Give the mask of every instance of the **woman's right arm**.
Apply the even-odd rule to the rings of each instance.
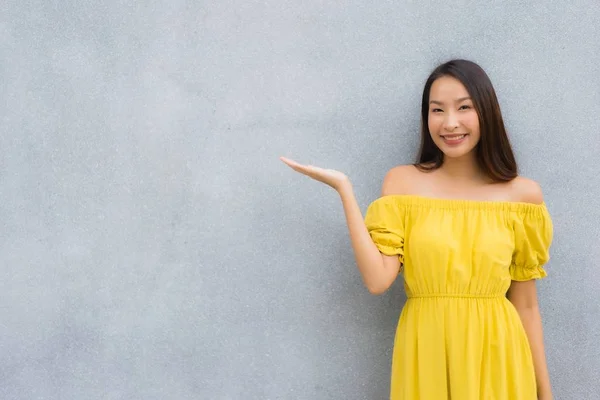
[[[388,256],[381,253],[373,242],[364,222],[364,218],[356,200],[351,183],[349,182],[342,186],[338,191],[342,201],[347,224],[356,262],[364,283],[370,293],[378,295],[384,293],[393,283],[397,277],[400,266],[400,262],[398,256]]]
[[[341,198],[351,241],[357,265],[367,289],[373,294],[382,294],[389,288],[397,277],[400,266],[400,262],[398,256],[389,256],[381,254],[372,240],[365,224],[364,218],[356,200],[351,182],[345,174],[335,170],[322,168],[310,165],[305,165],[281,156],[282,161],[296,171],[328,185],[337,191]],[[394,180],[393,174],[388,173],[384,180],[382,192],[384,195]]]

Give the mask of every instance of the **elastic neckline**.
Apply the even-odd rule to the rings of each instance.
[[[507,201],[489,200],[460,199],[446,198],[438,198],[419,195],[408,195],[392,194],[379,197],[373,203],[381,201],[383,202],[390,201],[413,207],[421,207],[447,209],[471,209],[500,210],[526,212],[540,213],[546,212],[547,208],[545,202],[538,204],[522,202]]]

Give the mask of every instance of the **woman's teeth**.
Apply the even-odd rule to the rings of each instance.
[[[441,136],[446,140],[451,141],[455,141],[463,139],[465,136],[466,138],[466,134],[461,134],[463,135],[449,135]]]

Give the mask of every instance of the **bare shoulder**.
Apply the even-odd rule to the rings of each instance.
[[[544,198],[542,189],[540,185],[535,181],[526,177],[518,176],[511,183],[511,189],[514,195],[515,201],[536,204],[540,204],[544,202]]]
[[[410,193],[410,182],[414,181],[415,176],[418,172],[414,165],[410,164],[406,165],[399,165],[389,170],[385,175],[382,186],[382,196],[398,194],[406,194]]]

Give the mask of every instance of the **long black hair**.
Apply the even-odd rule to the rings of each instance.
[[[457,79],[464,85],[472,100],[478,116],[481,135],[480,140],[476,147],[476,158],[482,171],[488,175],[495,182],[505,182],[514,179],[518,173],[518,167],[505,128],[500,108],[494,88],[489,78],[483,69],[472,61],[458,59],[449,61],[438,66],[430,75],[425,84],[422,97],[421,116],[421,146],[415,166],[419,169],[425,171],[435,170],[443,164],[444,156],[442,151],[436,146],[431,137],[428,124],[429,104],[431,87],[435,80],[447,76]]]

